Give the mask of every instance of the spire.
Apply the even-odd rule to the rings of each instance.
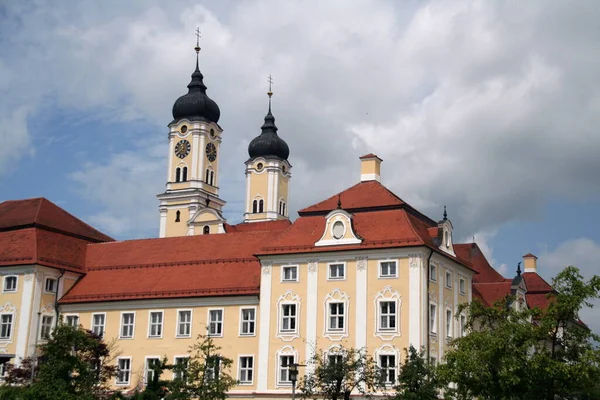
[[[276,134],[278,129],[275,124],[275,119],[271,111],[271,99],[273,94],[272,89],[273,80],[270,74],[268,78],[269,86],[269,90],[267,93],[269,100],[268,112],[264,119],[264,123],[261,129],[263,133],[271,132]]]
[[[192,79],[190,83],[187,87],[188,87],[190,93],[194,91],[200,91],[205,93],[207,88],[203,82],[203,76],[199,69],[199,53],[201,49],[199,45],[200,33],[199,27],[195,30],[196,40],[196,45],[194,49],[196,53],[196,66],[195,70],[192,75]]]
[[[338,194],[337,209],[342,209],[341,194]]]
[[[517,275],[520,276],[522,271],[521,270],[521,262],[518,262],[517,271]]]
[[[444,207],[443,220],[446,221],[447,219],[447,212],[446,205],[444,205]]]

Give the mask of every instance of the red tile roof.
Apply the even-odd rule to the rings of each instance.
[[[544,280],[541,276],[534,272],[526,272],[522,274],[525,281],[527,287],[528,293],[547,293],[552,290],[552,286]]]
[[[524,254],[523,258],[528,257],[533,257],[537,259],[537,256],[536,256],[531,253],[529,253],[525,255]]]
[[[376,158],[381,161],[383,160],[376,155],[372,153],[370,153],[365,155],[364,155],[358,158],[362,160],[365,159]]]
[[[527,293],[525,297],[526,297],[527,304],[529,308],[538,308],[543,309],[547,308],[552,300],[549,296],[550,292],[545,293]]]
[[[477,291],[477,297],[483,300],[483,303],[488,306],[492,306],[495,302],[509,295],[511,291],[511,281],[507,280],[502,282],[477,283],[473,283],[473,293],[475,296],[475,291]]]
[[[468,263],[479,273],[473,277],[473,282],[500,282],[504,281],[504,277],[491,266],[476,243],[467,243],[465,244],[454,244],[453,248],[457,256]]]
[[[27,227],[36,227],[48,229],[61,232],[69,235],[79,237],[91,241],[100,242],[113,240],[112,238],[95,229],[45,198],[34,198],[32,199],[7,201],[0,203],[0,231],[20,229]]]
[[[260,222],[256,222],[240,223],[236,225],[227,225],[226,232],[243,232],[266,231],[280,231],[285,229],[291,225],[291,222],[286,219],[285,220],[265,221]]]

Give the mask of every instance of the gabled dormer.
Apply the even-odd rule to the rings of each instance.
[[[443,251],[453,256],[456,256],[453,246],[453,226],[451,222],[447,217],[447,213],[446,206],[444,206],[444,210],[443,219],[438,222],[438,240],[439,244],[438,248]]]
[[[338,201],[338,209],[335,209],[325,216],[326,222],[324,231],[320,239],[315,244],[315,246],[331,246],[353,244],[359,244],[363,241],[354,231],[352,220],[353,216],[341,208],[341,205]]]

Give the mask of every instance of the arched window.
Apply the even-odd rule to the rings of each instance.
[[[180,182],[181,178],[181,170],[179,167],[177,168],[176,169],[175,182]]]
[[[257,213],[258,208],[258,204],[257,200],[254,200],[253,203],[252,211],[253,213]]]
[[[203,229],[203,234],[209,234],[210,232],[210,227],[208,226],[204,226]]]
[[[263,213],[264,205],[263,199],[260,199],[259,201],[259,205],[258,209],[259,208],[258,212],[261,213]]]
[[[214,186],[214,171],[210,171],[210,185],[213,186]]]
[[[206,170],[205,183],[209,184],[209,178],[210,170],[208,169]]]
[[[188,171],[187,167],[183,167],[182,172],[182,181],[185,182],[187,181],[187,171]]]
[[[284,216],[286,215],[286,206],[285,202],[282,202],[282,211],[281,215]]]
[[[175,222],[180,222],[180,216],[181,214],[179,210],[177,212],[176,210],[176,215]]]

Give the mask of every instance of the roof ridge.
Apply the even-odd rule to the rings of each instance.
[[[258,231],[236,231],[217,234],[205,235],[189,235],[181,236],[159,237],[137,238],[120,240],[106,241],[107,242],[90,243],[87,245],[110,245],[126,243],[133,242],[138,242],[156,240],[190,240],[193,238],[197,239],[205,237],[217,237],[237,235],[246,235],[260,233],[269,233],[274,231],[266,230],[260,230]]]
[[[110,270],[125,269],[148,268],[152,268],[169,267],[190,265],[224,263],[242,263],[255,262],[260,261],[255,257],[241,257],[239,258],[225,258],[205,260],[197,260],[177,261],[157,263],[141,264],[117,265],[98,266],[92,267],[88,267],[88,271]]]
[[[325,202],[330,199],[341,194],[342,193],[347,191],[363,183],[365,183],[361,181],[351,186],[347,187],[346,188],[319,202],[308,206],[298,210],[298,213],[304,212],[302,211],[306,209],[313,207]]]
[[[413,224],[413,222],[406,211],[407,210],[402,209],[402,214],[404,218],[406,218],[407,221],[410,228],[415,235],[419,238],[420,238],[423,243],[425,243],[425,241],[419,234],[416,230]]]

